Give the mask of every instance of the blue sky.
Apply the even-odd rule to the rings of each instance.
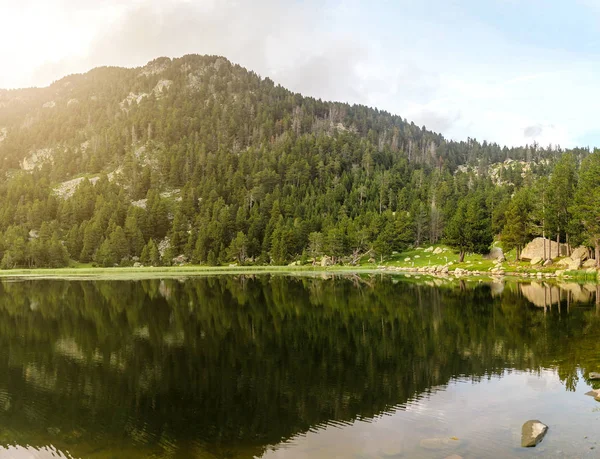
[[[596,107],[600,105],[600,0],[549,1],[533,0],[427,1],[251,0],[25,0],[20,3],[0,0],[5,26],[0,31],[1,42],[14,44],[0,49],[0,57],[7,72],[0,72],[0,87],[44,85],[69,73],[82,72],[98,65],[138,66],[160,55],[175,57],[188,53],[220,54],[296,91],[325,99],[365,104],[384,109],[458,140],[470,137],[510,145],[537,142],[542,145],[581,146],[600,146],[600,129],[596,123]]]

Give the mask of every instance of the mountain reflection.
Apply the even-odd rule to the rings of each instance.
[[[0,283],[0,432],[0,445],[28,445],[39,449],[49,444],[76,457],[162,457],[252,457],[293,436],[332,423],[348,423],[358,418],[368,419],[391,410],[458,377],[479,378],[509,369],[532,370],[556,368],[567,390],[576,387],[578,370],[593,371],[598,363],[600,319],[595,306],[596,286],[553,286],[541,283],[517,284],[470,284],[427,285],[383,277],[321,279],[262,275],[139,281],[73,281],[39,280]]]

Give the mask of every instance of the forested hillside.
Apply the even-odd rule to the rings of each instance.
[[[461,252],[486,252],[494,237],[500,237],[506,248],[519,247],[536,234],[597,247],[600,236],[600,153],[532,145],[510,149],[472,139],[456,143],[396,116],[367,107],[318,100],[293,93],[221,57],[190,55],[177,59],[160,58],[139,69],[101,67],[82,75],[70,75],[46,88],[0,91],[0,258],[2,268],[64,266],[74,261],[108,266],[141,263],[154,265],[190,262],[202,264],[261,263],[285,264],[328,255],[336,262],[355,263],[362,256],[384,257],[409,246],[445,241]]]

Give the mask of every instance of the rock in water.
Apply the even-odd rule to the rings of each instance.
[[[548,430],[548,426],[542,423],[538,420],[528,420],[522,427],[522,432],[521,447],[534,447],[541,442]]]
[[[592,372],[590,372],[588,376],[589,379],[592,380],[596,380],[600,379],[600,373]]]

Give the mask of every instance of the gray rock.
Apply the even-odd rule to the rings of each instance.
[[[588,255],[589,253],[587,247],[581,246],[573,250],[571,257],[572,259],[578,258],[584,261],[588,259]]]
[[[600,373],[594,372],[590,372],[588,376],[589,379],[592,380],[599,380],[600,378]]]
[[[186,256],[182,254],[180,254],[172,259],[172,262],[175,264],[182,264],[187,262],[188,260]]]
[[[501,248],[499,247],[493,247],[490,251],[486,258],[493,259],[491,260],[496,260],[504,258],[504,254]]]
[[[548,259],[544,261],[543,265],[544,267],[551,266],[553,263],[554,262],[550,259]]]
[[[557,262],[557,265],[562,266],[569,266],[570,262],[571,264],[573,260],[569,257],[565,257]]]
[[[332,259],[329,257],[325,255],[326,256],[323,256],[320,263],[322,267],[326,267],[331,265],[332,263]]]
[[[580,268],[581,266],[581,259],[579,258],[573,258],[571,263],[569,263],[568,268],[570,270],[576,270]]]
[[[596,389],[595,389],[586,393],[585,395],[594,397],[594,400],[600,402],[600,390]]]
[[[522,425],[522,430],[521,447],[534,447],[542,441],[548,430],[548,426],[542,423],[538,420],[529,420]]]
[[[593,259],[589,259],[585,261],[582,266],[585,268],[594,268],[596,265],[596,260]]]
[[[543,259],[542,258],[542,257],[537,256],[533,258],[532,259],[530,262],[531,265],[536,265],[541,263]]]
[[[529,261],[536,257],[544,258],[544,256],[552,258],[554,257],[567,255],[568,248],[566,244],[561,244],[558,246],[556,242],[548,239],[544,242],[544,238],[539,237],[534,239],[524,247],[520,255],[523,261]],[[545,244],[546,250],[544,254],[544,244]]]

